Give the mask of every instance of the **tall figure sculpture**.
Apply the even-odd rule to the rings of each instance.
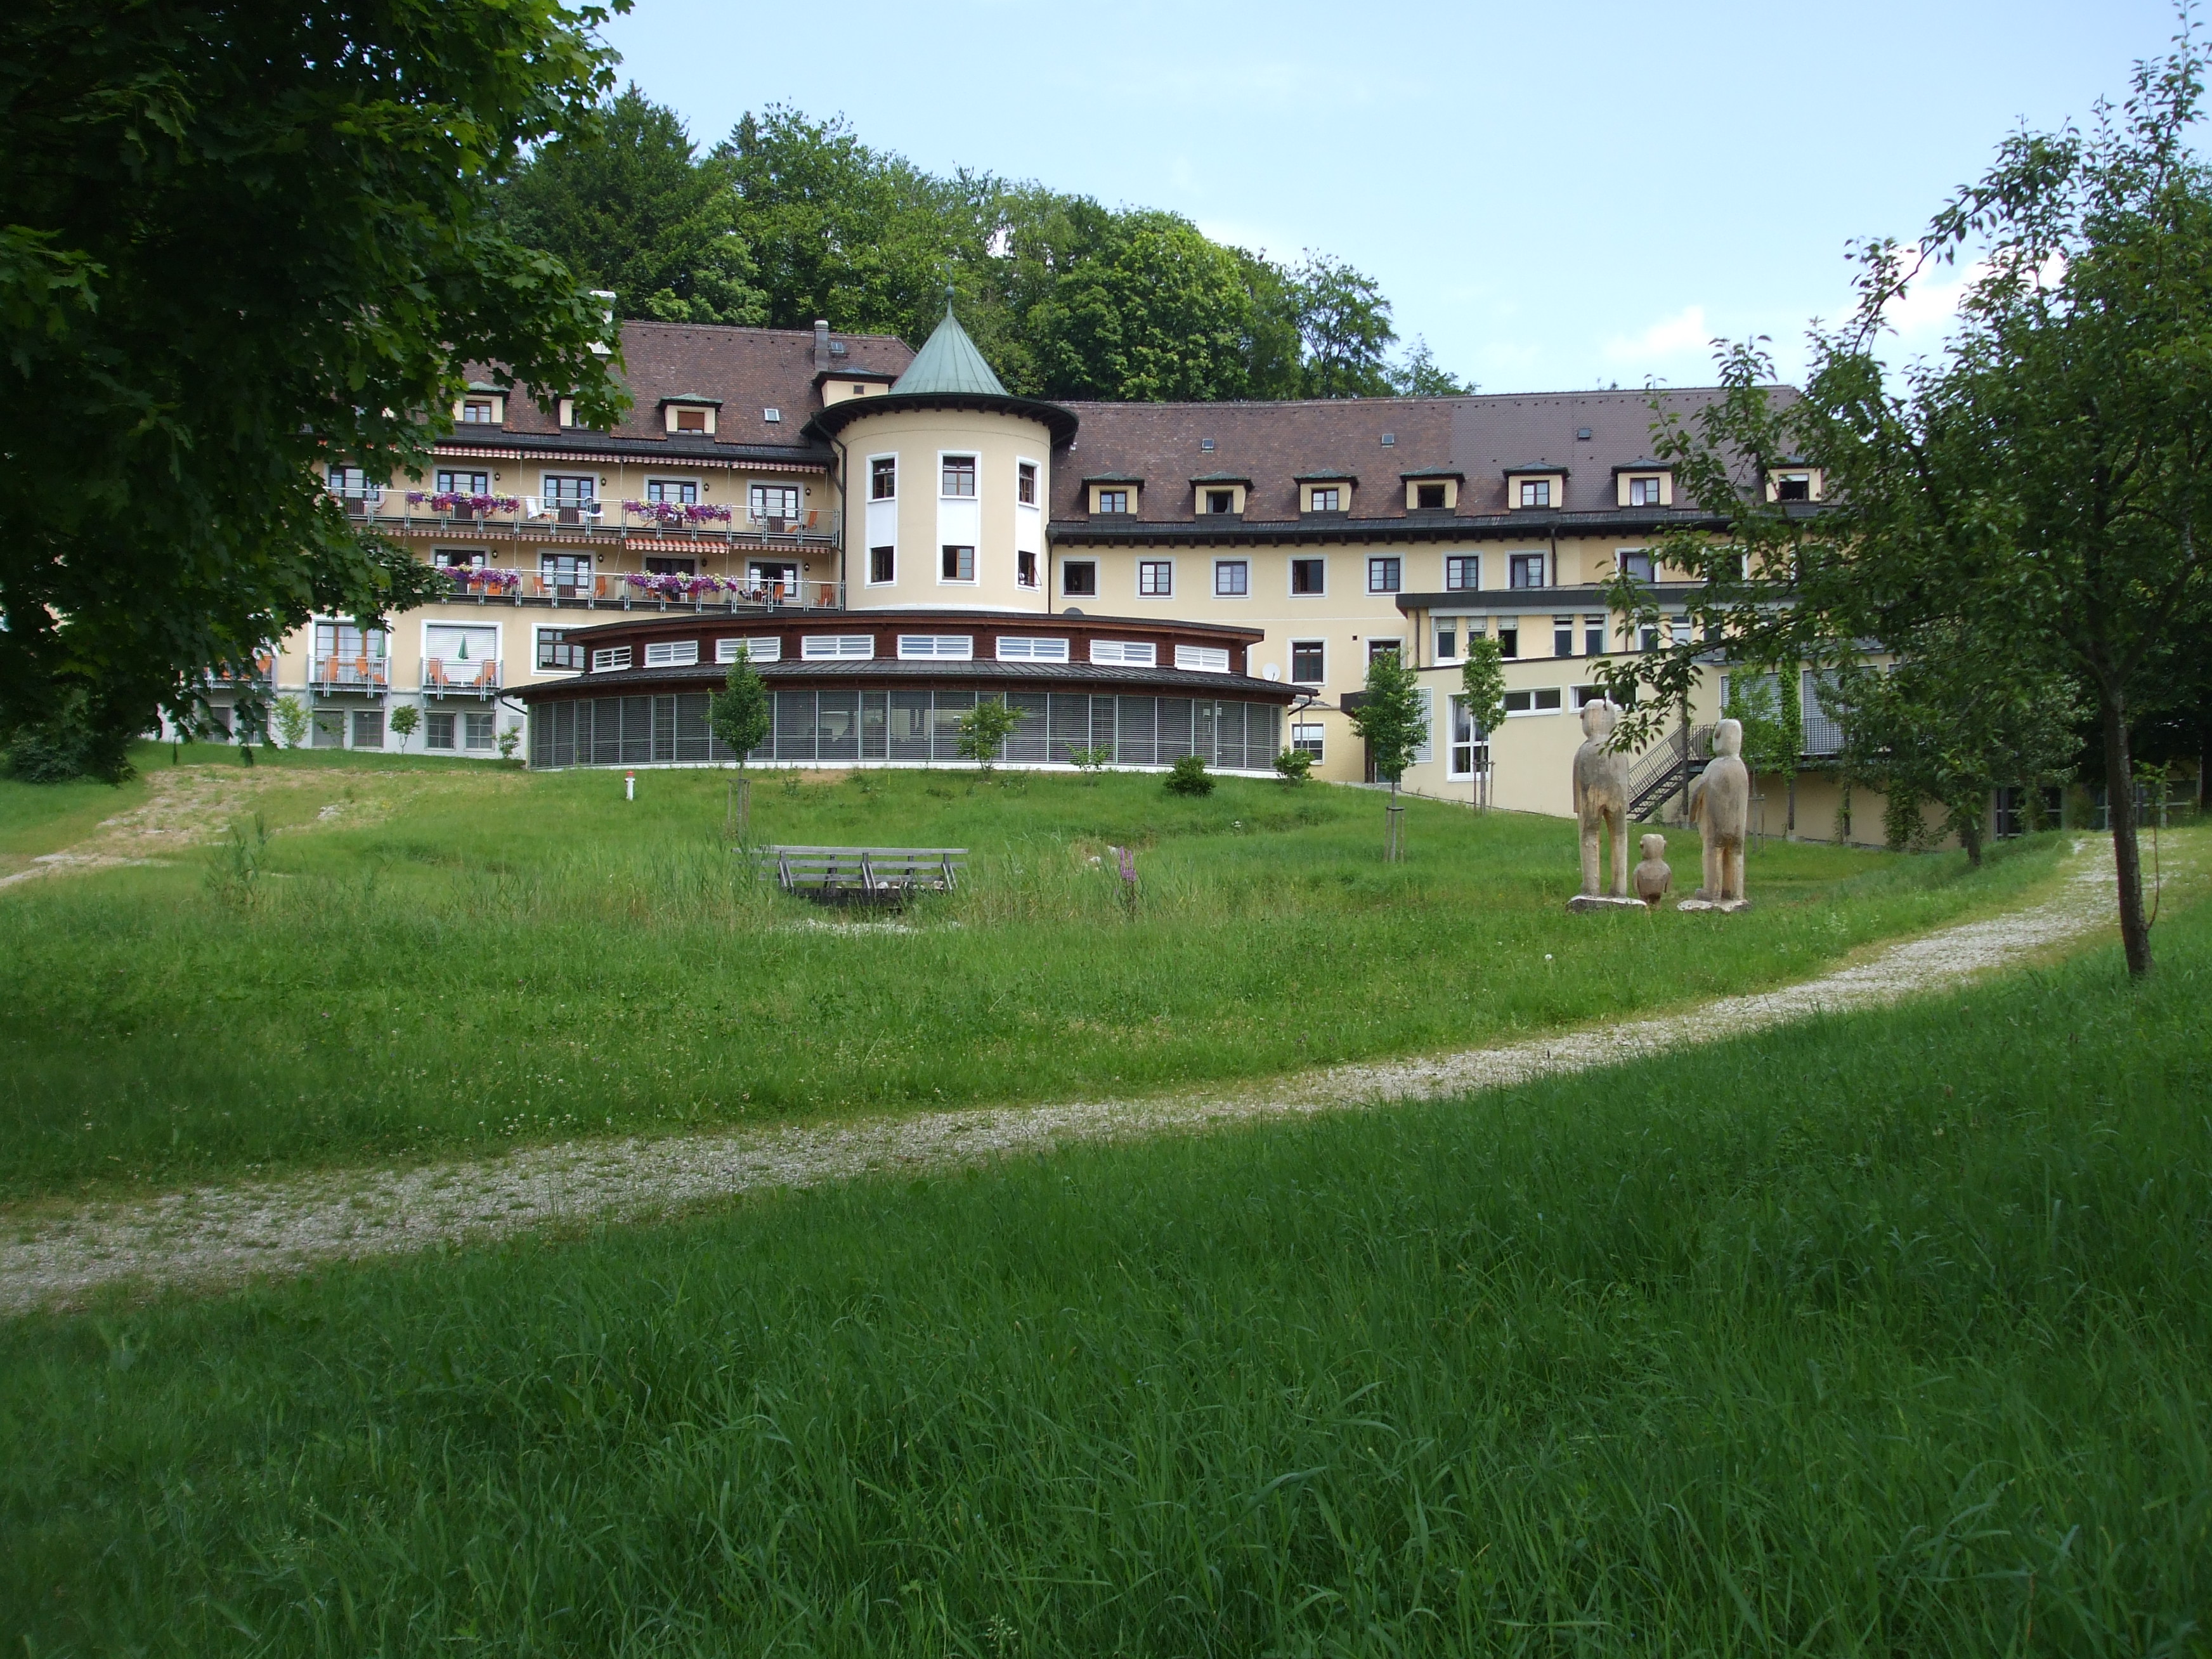
[[[1580,712],[1585,740],[1576,754],[1572,773],[1574,806],[1580,825],[1583,896],[1600,896],[1601,832],[1608,830],[1611,836],[1611,881],[1605,891],[1609,897],[1628,898],[1627,831],[1630,790],[1630,758],[1612,748],[1611,738],[1619,720],[1619,709],[1607,699],[1587,702]]]
[[[1744,852],[1749,806],[1750,781],[1748,770],[1741,758],[1742,726],[1737,720],[1725,719],[1717,723],[1713,740],[1714,756],[1700,776],[1692,782],[1690,812],[1702,836],[1704,884],[1685,908],[1699,902],[1731,908],[1745,903]]]

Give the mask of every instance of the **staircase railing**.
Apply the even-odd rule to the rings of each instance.
[[[1711,726],[1680,727],[1638,758],[1632,767],[1630,783],[1630,816],[1639,822],[1650,822],[1675,793],[1684,787],[1694,766],[1711,757]]]

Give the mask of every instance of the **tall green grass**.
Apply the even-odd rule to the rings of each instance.
[[[1371,793],[1229,781],[1202,801],[1170,797],[1152,778],[1027,779],[1002,787],[945,773],[754,789],[756,840],[969,846],[974,862],[960,890],[892,917],[828,909],[767,890],[719,839],[726,781],[717,774],[649,775],[635,804],[605,775],[459,775],[451,769],[328,771],[336,828],[322,823],[314,793],[289,792],[274,838],[225,841],[177,866],[27,884],[0,899],[0,1195],[26,1196],[103,1182],[166,1182],[289,1164],[399,1158],[527,1139],[967,1103],[1051,1099],[1266,1075],[1310,1064],[1457,1046],[1805,975],[1857,945],[2013,899],[2054,866],[2056,841],[2010,848],[1988,870],[1811,845],[1772,845],[1753,860],[1759,908],[1747,916],[1568,916],[1578,870],[1571,825],[1413,802],[1407,862],[1381,863],[1380,805]],[[1139,893],[1127,907],[1108,848],[1137,847]],[[1695,841],[1675,837],[1677,866],[1694,866]]]
[[[661,1227],[353,1268],[228,1298],[21,1322],[0,1332],[0,1644],[15,1652],[1054,1655],[2202,1655],[2212,1583],[2212,910],[2168,912],[2157,977],[2132,987],[2111,952],[1896,1011],[1865,1013],[1460,1103],[1029,1159],[963,1175],[768,1199]]]

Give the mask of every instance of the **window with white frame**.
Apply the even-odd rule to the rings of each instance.
[[[1467,780],[1488,769],[1487,735],[1473,719],[1468,698],[1462,694],[1450,696],[1448,707],[1449,732],[1448,776]]]
[[[1513,588],[1540,588],[1549,585],[1547,578],[1547,555],[1540,551],[1509,555],[1509,584]]]
[[[975,550],[974,546],[947,544],[941,548],[940,580],[945,582],[971,583],[975,580]]]
[[[1585,617],[1583,620],[1585,655],[1596,656],[1606,654],[1607,651],[1607,626],[1606,617]]]
[[[748,489],[748,514],[756,522],[787,521],[798,520],[800,511],[800,491],[798,486],[753,483]]]
[[[897,654],[901,659],[944,659],[967,660],[973,658],[973,636],[968,635],[901,634],[897,638]]]
[[[1412,752],[1411,759],[1413,763],[1428,763],[1433,761],[1434,712],[1432,688],[1423,687],[1417,689],[1416,696],[1419,709],[1419,737]]]
[[[1574,618],[1571,617],[1555,617],[1553,621],[1553,654],[1556,657],[1571,657],[1574,653]]]
[[[1448,556],[1445,562],[1445,586],[1447,590],[1474,590],[1480,587],[1480,558],[1476,555]]]
[[[1070,642],[1066,638],[1001,635],[996,640],[996,657],[1001,661],[1039,661],[1064,663],[1070,660]]]
[[[1501,618],[1498,624],[1498,637],[1501,658],[1515,660],[1519,656],[1518,645],[1520,629],[1517,618]]]
[[[1547,478],[1522,479],[1518,486],[1518,505],[1522,508],[1551,507],[1553,481]]]
[[[645,646],[645,663],[647,666],[674,666],[696,665],[699,659],[699,642],[695,640],[650,641]]]
[[[1174,665],[1177,669],[1196,672],[1225,673],[1231,672],[1231,653],[1227,648],[1179,644],[1174,647]]]
[[[874,637],[871,635],[811,635],[802,636],[802,659],[872,659],[874,654]]]
[[[1171,561],[1144,560],[1138,563],[1138,593],[1145,597],[1171,597],[1174,590],[1174,566]]]
[[[940,458],[942,496],[952,498],[973,498],[977,494],[977,458],[973,454],[959,455],[947,454]]]
[[[896,495],[897,462],[895,456],[884,456],[872,459],[870,462],[870,500],[894,500]]]
[[[699,484],[694,480],[647,479],[645,487],[645,499],[648,503],[682,505],[696,504],[699,499]]]
[[[1443,618],[1434,623],[1434,653],[1436,660],[1441,663],[1452,661],[1459,657],[1460,628],[1457,619]]]
[[[543,495],[547,505],[552,507],[578,507],[589,504],[596,499],[597,477],[582,475],[559,475],[549,473],[542,477]]]
[[[1091,647],[1091,659],[1093,663],[1147,667],[1157,665],[1157,645],[1149,641],[1094,640]]]
[[[1399,592],[1401,586],[1402,561],[1399,556],[1377,556],[1368,559],[1368,588],[1370,592],[1388,593]]]
[[[1038,502],[1038,466],[1035,462],[1021,461],[1017,463],[1017,501],[1019,505],[1036,506]]]
[[[568,629],[541,628],[535,630],[535,665],[540,671],[580,671],[585,667],[585,648],[579,643],[568,640]]]
[[[1608,697],[1606,688],[1599,684],[1591,684],[1573,687],[1572,707],[1577,712],[1592,703],[1607,701]]]
[[[495,664],[498,655],[498,630],[495,626],[435,623],[425,627],[423,639],[424,656],[445,675],[455,678],[477,677],[485,664]]]
[[[1310,757],[1314,764],[1321,764],[1325,757],[1325,728],[1320,722],[1293,722],[1290,727],[1291,749]]]
[[[594,648],[591,654],[591,668],[595,673],[629,669],[632,665],[633,659],[632,647],[628,646]]]
[[[1564,688],[1553,687],[1508,691],[1504,694],[1504,705],[1508,717],[1559,713],[1563,705]]]
[[[1214,566],[1214,592],[1220,597],[1246,597],[1249,592],[1249,562],[1240,560],[1216,560]]]
[[[748,662],[753,665],[775,662],[780,660],[781,640],[777,636],[740,638],[722,638],[716,641],[715,661],[724,665],[737,661],[741,648],[744,651]]]

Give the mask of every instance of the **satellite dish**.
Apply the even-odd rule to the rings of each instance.
[[[1064,616],[1073,617],[1082,617],[1085,614],[1081,609],[1075,607],[1068,607],[1063,612]]]
[[[1271,663],[1265,665],[1263,672],[1264,678],[1270,682],[1279,680],[1281,671],[1277,665]]]

